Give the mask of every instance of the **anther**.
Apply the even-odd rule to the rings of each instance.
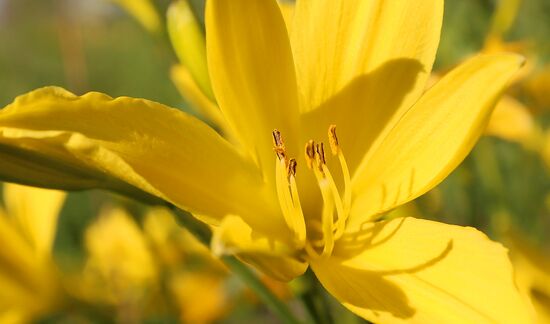
[[[283,160],[286,159],[286,152],[284,144],[281,133],[276,128],[272,133],[274,145],[274,150],[279,160]]]
[[[330,125],[328,131],[328,136],[332,154],[337,156],[339,147],[338,139],[336,133],[336,125]]]
[[[295,159],[293,158],[292,157],[289,161],[287,168],[287,177],[293,176],[295,177],[296,175],[297,163]]]
[[[309,169],[312,169],[313,165],[313,161],[315,160],[315,142],[312,140],[310,140],[306,143],[305,148],[305,157],[307,165]]]
[[[326,163],[324,148],[324,144],[321,142],[322,143],[318,144],[315,145],[316,153],[315,155],[317,160],[317,165],[320,171],[323,172],[323,166],[327,164]]]

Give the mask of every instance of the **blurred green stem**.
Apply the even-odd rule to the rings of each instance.
[[[311,317],[315,323],[326,324],[330,324],[334,323],[330,312],[330,308],[327,300],[320,286],[316,277],[310,268],[308,269],[305,276],[308,282],[308,288],[306,292],[302,295],[302,299]]]
[[[277,298],[261,281],[253,271],[239,260],[232,256],[224,256],[221,259],[235,275],[243,281],[251,290],[255,292],[258,296],[284,323],[291,324],[301,323],[293,314],[285,303]],[[174,213],[180,225],[184,226],[188,230],[203,243],[208,246],[210,244],[211,232],[209,227],[195,219],[192,215],[170,204],[169,207]]]
[[[301,323],[290,311],[286,304],[277,298],[259,279],[252,271],[252,270],[245,265],[233,256],[226,256],[221,258],[227,266],[242,280],[246,283],[248,287],[252,289],[259,297],[273,312],[277,314],[284,323],[293,324]]]

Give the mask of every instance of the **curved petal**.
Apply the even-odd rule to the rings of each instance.
[[[391,209],[415,198],[432,188],[445,178],[467,155],[483,131],[498,97],[524,60],[520,56],[513,54],[481,55],[467,61],[449,73],[427,92],[398,122],[383,140],[369,151],[353,179],[354,200],[350,220],[352,226],[357,226],[368,218]]]
[[[325,288],[349,309],[364,318],[377,323],[404,322],[413,323],[532,323],[532,314],[528,305],[517,289],[513,280],[513,270],[507,255],[507,250],[497,243],[491,241],[476,229],[411,218],[402,218],[367,225],[357,236],[345,238],[337,247],[336,255],[325,260],[312,261],[311,266]]]
[[[201,90],[193,78],[189,70],[184,65],[174,65],[171,69],[171,77],[177,89],[185,100],[189,102],[201,115],[216,126],[222,128],[226,127],[224,118],[216,104],[211,101]]]
[[[275,172],[272,133],[273,129],[278,129],[285,138],[295,140],[286,142],[290,156],[297,156],[298,152],[296,136],[298,116],[298,106],[296,79],[290,44],[281,12],[275,0],[256,1],[238,0],[208,0],[206,9],[207,51],[208,63],[212,84],[219,106],[241,142],[262,168],[267,179],[273,180]]]
[[[206,60],[206,54],[205,35],[186,0],[179,0],[171,3],[167,13],[167,29],[173,47],[181,63],[185,65],[196,84],[208,99],[214,100],[214,96],[212,90]]]
[[[54,188],[69,189],[108,188],[125,192],[138,190],[171,202],[182,208],[218,219],[230,212],[239,215],[259,230],[282,230],[287,227],[277,214],[278,207],[265,188],[261,176],[254,165],[241,157],[233,148],[208,126],[180,111],[147,100],[124,97],[113,99],[100,93],[90,93],[79,97],[60,88],[51,87],[40,89],[18,98],[10,105],[0,112],[0,151],[6,159],[1,159],[0,177],[7,180]],[[265,215],[259,220],[257,214]]]
[[[307,270],[308,264],[293,257],[296,252],[291,246],[280,241],[275,241],[256,232],[238,217],[230,215],[224,219],[221,225],[213,228],[213,237],[211,243],[211,249],[214,254],[219,255],[234,255],[245,262],[257,268],[264,273],[275,279],[283,281],[288,281],[304,273]]]
[[[520,143],[521,144],[529,144],[529,140],[533,137],[537,130],[534,119],[527,107],[517,100],[510,96],[503,96],[496,106],[485,131],[485,135],[491,135],[506,140]]]
[[[42,257],[49,257],[51,253],[56,232],[59,213],[65,200],[66,194],[61,191],[43,189],[12,184],[5,184],[3,190],[4,197],[7,213],[20,228],[24,236],[38,255]]]
[[[338,125],[339,139],[352,174],[369,147],[386,130],[416,101],[423,91],[434,61],[438,45],[443,15],[443,0],[423,0],[419,1],[399,0],[390,1],[378,0],[323,1],[297,0],[292,39],[292,43],[296,65],[302,113],[307,111],[303,123],[307,126],[307,139],[324,140],[328,125]]]

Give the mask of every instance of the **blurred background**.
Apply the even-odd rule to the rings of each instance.
[[[527,57],[527,64],[498,106],[486,132],[466,161],[439,186],[421,198],[391,213],[388,217],[406,215],[439,220],[447,223],[474,226],[510,248],[512,258],[526,285],[526,292],[533,295],[542,313],[550,311],[550,41],[550,0],[446,0],[442,36],[434,72],[434,80],[463,60],[478,52],[515,51]],[[108,286],[104,292],[89,288],[75,294],[86,296],[62,312],[43,315],[36,321],[44,323],[146,322],[155,323],[205,323],[215,321],[230,323],[261,318],[265,321],[278,322],[239,281],[229,275],[224,268],[180,229],[168,211],[149,209],[136,202],[101,191],[68,193],[60,210],[51,250],[55,262],[64,274],[85,273],[91,287]],[[177,90],[170,76],[170,70],[177,60],[165,28],[165,16],[170,0],[151,0],[152,16],[141,16],[131,9],[130,0],[0,0],[0,108],[6,105],[19,95],[42,86],[58,85],[78,94],[98,90],[113,96],[127,96],[147,98],[196,114]],[[279,296],[289,299],[300,292],[302,283],[294,282],[289,286],[264,279]],[[112,249],[125,252],[130,264],[113,266],[104,260],[121,256],[109,254]],[[25,315],[17,312],[5,317],[0,313],[0,323],[25,319]],[[192,9],[200,21],[204,2],[190,1]],[[4,193],[4,205],[8,212],[11,196]],[[345,321],[360,322],[351,315],[342,315]],[[344,312],[334,303],[335,313]],[[117,314],[115,319],[108,316],[113,311]],[[128,289],[128,282],[138,282]],[[149,273],[145,264],[151,264]],[[203,295],[205,290],[214,293]]]

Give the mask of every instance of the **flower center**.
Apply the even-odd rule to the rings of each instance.
[[[351,183],[349,170],[337,138],[335,125],[331,125],[328,130],[328,136],[332,155],[337,157],[340,165],[344,182],[343,194],[339,192],[333,177],[327,166],[324,143],[315,143],[312,139],[305,144],[305,160],[309,169],[313,171],[323,200],[323,206],[320,218],[313,218],[308,223],[311,229],[319,233],[318,237],[312,238],[313,235],[307,235],[305,220],[300,202],[296,181],[297,162],[293,157],[288,159],[281,133],[277,130],[273,131],[274,150],[276,154],[276,187],[280,205],[285,221],[293,233],[299,248],[304,248],[309,257],[314,258],[329,256],[334,248],[334,242],[343,235],[351,204]]]

